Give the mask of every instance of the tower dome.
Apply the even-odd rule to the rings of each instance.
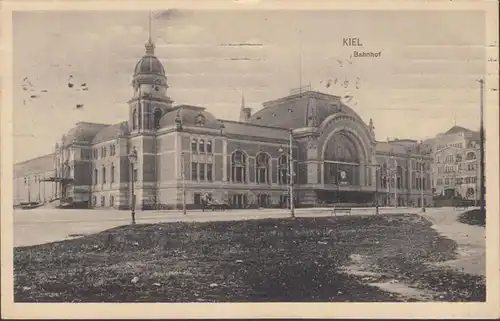
[[[157,57],[154,56],[154,52],[155,46],[153,42],[152,43],[151,37],[145,45],[146,52],[144,56],[139,60],[135,67],[134,75],[145,74],[154,74],[158,75],[165,76],[165,72],[164,68],[162,64]]]

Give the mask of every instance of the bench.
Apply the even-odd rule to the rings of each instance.
[[[331,213],[331,214],[336,216],[337,213],[342,214],[342,213],[347,215],[351,215],[351,212],[352,208],[348,207],[334,207]]]

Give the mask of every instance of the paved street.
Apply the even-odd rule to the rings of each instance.
[[[62,210],[47,208],[41,208],[30,210],[14,210],[14,246],[27,246],[62,240],[76,234],[87,234],[101,231],[123,225],[130,224],[131,218],[130,211],[104,210]],[[277,218],[289,216],[289,210],[279,209],[263,209],[253,210],[231,210],[224,212],[217,212],[188,211],[186,216],[180,211],[137,211],[136,220],[138,224],[148,224],[162,222],[189,221],[214,221],[268,218]],[[331,215],[331,210],[324,208],[315,208],[313,209],[296,209],[296,216],[324,216]],[[412,208],[406,209],[380,208],[381,214],[418,212],[420,209]],[[375,208],[353,209],[353,215],[374,214]]]
[[[15,210],[14,215],[14,246],[27,246],[62,240],[77,236],[94,233],[130,223],[131,217],[129,211],[104,210],[63,210],[44,208],[30,210]],[[460,257],[444,264],[466,272],[484,275],[485,267],[485,229],[481,227],[468,225],[457,222],[457,216],[462,212],[449,208],[429,208],[426,213],[421,213],[419,208],[380,208],[380,214],[415,213],[422,215],[434,223],[434,228],[443,235],[456,241],[459,245]],[[215,221],[289,217],[289,210],[277,209],[261,209],[259,210],[232,210],[224,212],[216,212],[188,211],[187,215],[183,215],[181,211],[137,211],[136,216],[137,224],[146,224],[164,222],[187,221]],[[323,208],[316,208],[312,209],[296,209],[296,215],[300,217],[315,217],[331,215],[331,209]],[[374,208],[364,208],[360,209],[353,209],[352,215],[367,215],[376,213]]]

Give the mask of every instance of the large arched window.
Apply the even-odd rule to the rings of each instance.
[[[278,159],[278,171],[279,175],[278,176],[278,183],[282,185],[288,184],[289,183],[288,174],[289,168],[289,164],[287,155],[281,155]]]
[[[137,129],[137,111],[138,110],[134,109],[132,115],[132,129],[135,130]]]
[[[269,158],[268,154],[263,153],[259,153],[256,158],[256,183],[259,184],[267,184],[270,182],[269,177]]]
[[[155,109],[153,116],[154,122],[154,127],[155,129],[159,129],[160,127],[160,121],[162,114],[162,112],[159,108]]]
[[[205,144],[203,139],[200,139],[199,144],[199,151],[200,153],[204,153],[205,151]]]
[[[236,151],[232,153],[231,162],[231,177],[233,182],[240,183],[245,183],[247,179],[246,172],[247,162],[247,158],[245,153],[241,151]]]
[[[212,153],[212,142],[209,140],[208,140],[206,145],[206,149],[207,153]]]
[[[192,139],[191,144],[191,151],[193,152],[197,152],[197,149],[198,143],[196,139]]]

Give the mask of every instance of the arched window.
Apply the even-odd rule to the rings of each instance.
[[[279,174],[278,179],[278,183],[282,185],[288,184],[289,183],[288,174],[289,168],[289,164],[287,155],[281,155],[278,160],[278,172]]]
[[[192,139],[191,144],[191,148],[192,152],[197,152],[197,141],[196,139]]]
[[[132,129],[135,130],[137,129],[137,111],[138,110],[134,109],[132,115]]]
[[[204,153],[205,151],[205,146],[204,141],[202,138],[199,142],[199,152]]]
[[[160,120],[162,115],[162,111],[159,109],[155,109],[153,116],[154,120],[154,127],[155,129],[159,129],[160,127]]]
[[[206,149],[207,153],[212,153],[212,143],[209,139],[207,142]]]
[[[259,153],[256,158],[256,183],[259,184],[267,184],[270,182],[269,177],[269,157],[267,154],[263,153]]]
[[[114,183],[115,181],[115,168],[114,164],[111,164],[111,183]]]
[[[246,170],[247,164],[247,159],[246,154],[245,154],[241,151],[236,151],[232,153],[231,162],[231,170],[232,168],[231,175],[232,181],[238,183],[245,183],[247,180]]]
[[[94,170],[94,185],[98,184],[98,170],[96,167]]]

